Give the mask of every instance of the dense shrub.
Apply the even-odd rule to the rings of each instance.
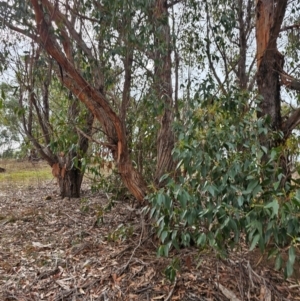
[[[240,243],[242,239],[248,243],[251,250],[258,246],[263,252],[269,244],[270,254],[276,256],[276,267],[280,269],[282,264],[281,247],[288,247],[288,258],[285,268],[285,276],[291,276],[295,259],[295,251],[299,238],[300,225],[298,217],[300,206],[300,194],[296,187],[291,186],[289,181],[285,181],[281,172],[279,163],[283,150],[275,147],[268,149],[259,143],[261,137],[269,137],[275,133],[268,129],[266,120],[256,118],[256,109],[255,102],[249,107],[249,94],[233,91],[232,94],[224,96],[210,104],[206,103],[190,111],[185,123],[175,125],[178,141],[177,145],[173,152],[174,159],[178,162],[177,167],[177,176],[165,175],[162,180],[168,180],[168,185],[151,195],[149,199],[151,205],[149,209],[151,217],[155,218],[159,237],[162,243],[158,251],[159,255],[167,256],[170,249],[195,244],[201,248],[212,248],[223,256]]]

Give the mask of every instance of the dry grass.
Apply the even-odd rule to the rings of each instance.
[[[3,190],[21,186],[23,187],[30,186],[34,185],[34,186],[38,185],[45,180],[49,180],[53,178],[51,171],[51,169],[47,163],[43,161],[33,163],[26,161],[18,161],[10,159],[0,159],[0,167],[4,168],[6,171],[0,174],[0,190]]]

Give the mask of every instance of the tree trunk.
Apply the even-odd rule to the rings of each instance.
[[[83,175],[79,169],[73,168],[72,169],[65,172],[64,177],[60,177],[58,178],[58,182],[60,190],[60,194],[62,198],[66,197],[73,198],[79,198],[80,196],[80,192],[83,176]]]
[[[171,74],[172,70],[171,53],[171,42],[169,21],[168,4],[168,0],[156,0],[152,16],[154,24],[154,36],[156,43],[156,50],[154,61],[155,72],[154,77],[154,81],[155,91],[159,101],[162,101],[164,106],[164,112],[160,119],[161,126],[157,138],[157,162],[155,176],[155,183],[160,186],[164,184],[159,182],[160,178],[166,173],[173,171],[175,167],[175,163],[172,157],[172,152],[175,143],[175,139],[172,127],[174,119],[174,106],[172,96],[172,85]]]
[[[52,165],[52,172],[53,176],[57,178],[58,183],[60,191],[60,195],[63,199],[65,197],[74,198],[80,198],[80,191],[84,173],[82,172],[81,168],[81,164],[79,161],[76,167],[72,163],[71,156],[65,156],[62,154],[58,157],[60,161]]]
[[[258,93],[262,96],[262,100],[259,105],[258,117],[266,117],[274,131],[280,131],[282,126],[281,113],[280,84],[280,74],[283,68],[284,62],[284,58],[277,48],[277,41],[285,13],[287,4],[287,0],[278,1],[270,0],[257,0],[256,15],[256,31],[257,53],[257,77]],[[268,149],[283,143],[286,142],[281,139],[271,140],[267,135],[261,135],[260,139],[260,143]],[[287,177],[289,174],[289,166],[286,162],[286,160],[280,160],[282,171]],[[268,161],[269,157],[265,156],[262,161]]]
[[[263,98],[259,106],[261,111],[258,113],[258,117],[265,116],[269,116],[271,125],[274,130],[280,129],[281,123],[280,83],[279,76],[284,64],[284,58],[277,49],[277,40],[285,12],[287,1],[262,0],[258,0],[256,12],[257,13],[256,28],[257,54],[257,84],[259,93]]]
[[[122,123],[119,117],[113,110],[105,96],[101,93],[84,79],[79,71],[72,62],[66,56],[63,52],[56,37],[53,34],[54,30],[51,24],[44,17],[45,15],[43,10],[47,4],[48,9],[52,7],[47,0],[41,2],[37,0],[31,0],[32,5],[35,13],[38,35],[38,39],[51,57],[56,60],[60,68],[58,76],[65,87],[67,88],[83,102],[94,116],[98,119],[103,128],[104,132],[108,138],[108,141],[114,158],[121,177],[126,186],[133,195],[140,201],[144,201],[147,188],[140,173],[135,170],[130,159],[126,137],[126,133]],[[66,46],[71,39],[67,34],[64,22],[69,22],[61,18],[59,28],[64,38]],[[59,12],[55,10],[55,16],[60,16]]]
[[[281,111],[280,90],[279,71],[282,69],[284,61],[283,60],[283,56],[275,49],[266,53],[260,63],[257,75],[258,93],[264,98],[259,105],[260,110],[258,113],[258,117],[269,116],[270,120],[271,126],[274,130],[279,130],[281,126]]]

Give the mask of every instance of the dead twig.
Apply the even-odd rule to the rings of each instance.
[[[141,215],[141,220],[142,228],[140,236],[138,245],[135,247],[129,259],[125,265],[121,268],[119,270],[117,273],[120,275],[121,274],[127,269],[136,251],[141,245],[142,243],[142,239],[144,232],[145,225],[144,224],[143,215]]]
[[[175,277],[173,288],[171,290],[165,300],[166,301],[170,300],[172,296],[177,283],[177,277]]]

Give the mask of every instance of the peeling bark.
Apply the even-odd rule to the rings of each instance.
[[[262,100],[259,105],[258,117],[267,117],[273,130],[278,131],[282,130],[281,106],[280,91],[280,74],[283,69],[284,61],[284,56],[277,50],[277,42],[287,5],[287,0],[257,0],[256,11],[256,31],[257,53],[257,77],[258,93],[262,96]],[[262,135],[260,137],[260,143],[269,149],[277,145],[281,145],[286,142],[279,138],[271,141],[268,136]],[[288,157],[283,155],[280,161],[281,168],[285,178],[282,182],[282,186],[290,177],[290,169]],[[267,162],[269,158],[265,156],[261,159],[265,162]]]
[[[65,50],[66,54],[62,52],[53,33],[53,29],[50,23],[45,21],[43,9],[46,7],[38,0],[31,0],[35,14],[36,21],[39,38],[42,43],[44,48],[52,58],[56,60],[63,72],[62,84],[70,90],[76,97],[82,101],[98,120],[102,124],[104,131],[108,138],[110,144],[112,145],[111,150],[121,177],[126,186],[129,190],[139,201],[143,202],[147,190],[142,176],[133,168],[128,149],[125,130],[122,122],[118,115],[113,110],[105,96],[101,93],[85,80],[66,55],[68,52],[65,44]],[[67,34],[64,28],[64,23],[62,22],[59,27],[64,37]],[[50,2],[46,0],[42,3],[47,3]]]
[[[259,106],[260,110],[257,117],[269,116],[271,125],[276,130],[280,129],[281,121],[280,85],[279,76],[279,72],[283,69],[284,61],[284,57],[277,49],[277,41],[287,4],[287,0],[282,1],[266,0],[257,0],[256,11],[256,31],[257,53],[257,78],[258,92],[263,98],[263,99]]]
[[[57,178],[58,183],[60,191],[60,195],[63,199],[64,197],[73,198],[80,198],[80,190],[83,178],[83,174],[80,169],[80,161],[79,166],[75,167],[71,167],[72,165],[72,160],[71,156],[66,156],[68,157],[61,156],[59,162],[60,163],[55,163],[52,167],[52,172],[53,176]]]

